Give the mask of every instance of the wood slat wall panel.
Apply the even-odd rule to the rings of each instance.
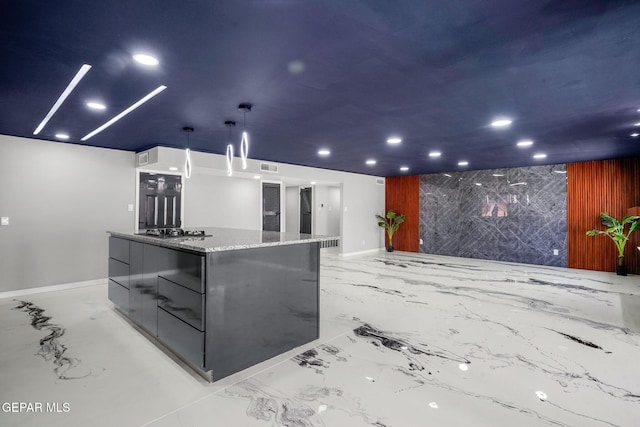
[[[419,175],[410,176],[388,177],[385,182],[385,212],[391,209],[398,213],[407,215],[405,221],[394,235],[393,240],[394,246],[396,250],[415,252],[419,252],[419,224],[420,220],[419,185]],[[388,244],[385,232],[385,242]]]
[[[574,163],[567,164],[567,189],[568,267],[604,271],[615,271],[617,251],[611,239],[601,236],[590,237],[585,235],[586,230],[602,227],[599,220],[600,212],[604,211],[619,219],[626,214],[629,208],[640,205],[640,158],[632,158]],[[633,243],[638,242],[638,231],[626,247],[625,260],[630,273],[640,274],[640,254]]]

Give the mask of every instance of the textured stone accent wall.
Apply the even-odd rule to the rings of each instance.
[[[423,241],[419,252],[453,256],[555,266],[567,266],[567,189],[566,172],[566,165],[547,165],[531,167],[484,170],[420,176],[420,236]],[[554,255],[554,249],[558,250],[558,255]]]

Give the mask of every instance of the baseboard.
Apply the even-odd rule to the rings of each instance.
[[[103,284],[107,283],[107,278],[99,279],[56,285],[15,290],[11,291],[0,292],[0,299],[7,298],[13,298],[28,295],[49,292],[72,289]]]
[[[343,257],[348,257],[361,255],[375,253],[382,251],[385,248],[374,248],[376,249],[372,249],[363,251],[344,253],[341,253],[340,256]]]

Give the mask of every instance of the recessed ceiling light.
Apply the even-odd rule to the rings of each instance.
[[[107,106],[99,102],[94,101],[90,101],[86,103],[86,106],[92,109],[97,110],[105,110]]]
[[[634,123],[634,126],[639,127],[640,126],[640,122],[636,123]]]
[[[482,184],[480,183],[475,183],[476,186],[482,186]]]
[[[400,172],[401,171],[405,172],[409,170],[409,167],[407,166],[401,166],[400,168]]]
[[[259,179],[262,177],[259,175],[254,175],[254,179]]]
[[[493,175],[492,173],[492,176],[497,177],[502,177],[505,175],[503,174],[494,173]]]
[[[398,137],[391,137],[387,139],[387,143],[392,144],[398,144],[402,142],[402,139]]]
[[[167,88],[166,86],[162,85],[157,88],[130,106],[119,114],[114,117],[110,120],[93,131],[81,138],[81,141],[85,141],[96,135],[116,122],[126,115],[128,114]]]
[[[640,112],[640,109],[636,110],[639,112]]]
[[[467,161],[459,161],[458,164],[458,166],[466,166],[470,163]]]
[[[369,165],[374,165],[376,164],[376,160],[374,159],[368,159],[367,161],[366,159],[366,164]]]
[[[528,147],[534,144],[532,140],[522,140],[518,142],[517,141],[517,146],[520,147]]]
[[[70,136],[68,134],[64,133],[56,133],[55,136],[56,138],[61,139],[69,139]]]
[[[429,157],[440,157],[442,153],[438,151],[433,151],[429,152]]]
[[[141,64],[149,66],[155,66],[159,64],[159,60],[156,58],[150,55],[146,54],[134,54],[132,56],[134,60]]]
[[[318,152],[318,154],[322,156],[326,156],[330,155],[330,150],[326,149],[320,149]]]
[[[630,137],[636,137],[640,136],[640,134],[636,133],[634,133],[630,135],[632,136]]]
[[[80,69],[72,79],[60,96],[56,101],[45,117],[37,127],[32,134],[36,135],[40,132],[55,113],[81,80],[91,68],[91,65],[83,64]]]
[[[172,171],[176,171],[179,169],[176,167],[172,167],[174,166],[168,168],[170,169],[168,170]]]
[[[547,155],[543,153],[538,153],[533,156],[534,159],[543,159],[547,157]]]
[[[499,127],[497,128],[509,126],[512,122],[512,120],[507,118],[500,118],[502,119],[497,119],[492,122],[491,125],[493,127]]]

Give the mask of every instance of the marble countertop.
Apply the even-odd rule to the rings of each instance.
[[[200,228],[186,228],[186,230],[204,230],[207,237],[184,237],[162,238],[117,231],[108,231],[112,236],[124,238],[169,248],[187,250],[204,253],[209,252],[225,251],[284,245],[327,241],[341,239],[336,236],[326,236],[296,233],[285,233],[268,231],[207,227]]]

